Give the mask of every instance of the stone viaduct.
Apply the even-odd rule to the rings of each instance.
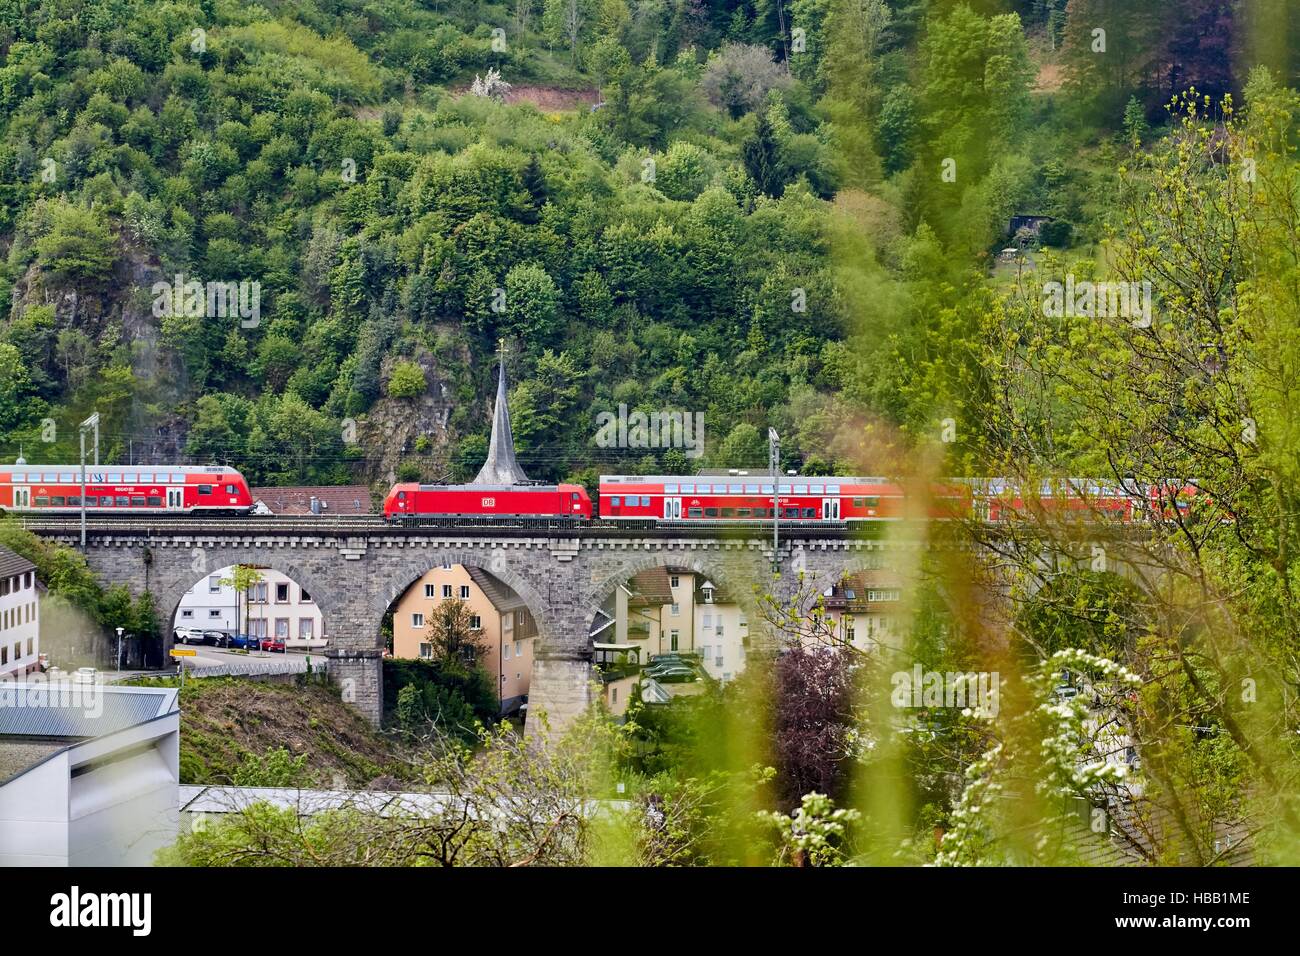
[[[806,586],[828,587],[842,573],[863,567],[873,552],[899,544],[840,529],[789,530],[777,552],[781,575],[774,576],[771,530],[576,528],[531,532],[525,529],[395,527],[378,520],[350,524],[313,516],[291,519],[173,519],[150,527],[96,522],[88,534],[84,551],[90,567],[106,585],[124,584],[135,594],[150,593],[166,630],[184,593],[208,575],[236,564],[254,564],[279,570],[309,591],[321,611],[332,643],[326,653],[330,675],[341,685],[345,698],[376,723],[382,711],[381,624],[391,605],[428,570],[446,563],[481,568],[512,588],[527,603],[539,630],[530,693],[529,720],[545,712],[552,726],[563,726],[590,703],[592,644],[589,633],[597,611],[618,585],[643,570],[658,566],[688,567],[709,576],[748,607],[750,622],[760,623],[755,587],[784,600],[794,593],[802,571]],[[80,548],[79,534],[70,523],[60,527],[33,527],[46,537]],[[761,627],[752,627],[752,638],[761,642]]]

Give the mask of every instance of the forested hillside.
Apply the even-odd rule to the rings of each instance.
[[[919,0],[587,0],[154,3],[143,0],[0,0],[0,300],[0,457],[73,459],[78,421],[96,409],[104,420],[105,460],[230,462],[259,484],[465,477],[484,453],[498,339],[506,339],[520,458],[533,477],[588,479],[602,467],[681,469],[765,462],[767,425],[779,428],[791,466],[873,472],[946,420],[977,424],[986,398],[969,344],[992,293],[987,272],[1014,212],[1056,216],[1050,243],[1093,257],[1127,130],[1165,122],[1163,101],[1190,82],[1214,96],[1237,87],[1232,53],[1269,44],[1233,20],[1242,3],[1191,0],[1115,12],[1101,0],[961,4]],[[620,407],[705,413],[705,455],[596,447],[594,416]],[[1104,13],[1117,55],[1098,59],[1089,25]],[[229,282],[231,308],[213,311],[209,289]]]

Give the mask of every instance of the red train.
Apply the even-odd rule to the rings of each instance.
[[[389,519],[424,516],[473,517],[566,517],[590,520],[593,515],[592,504],[586,489],[579,485],[424,485],[413,483],[395,484],[384,500],[384,514]]]
[[[599,488],[600,516],[610,518],[637,518],[666,521],[771,519],[777,506],[782,520],[853,522],[879,520],[897,520],[909,516],[906,488],[885,478],[784,476],[774,485],[771,477],[738,474],[713,476],[601,476]],[[969,514],[971,494],[968,487],[957,483],[936,487],[924,515],[938,520]]]
[[[249,514],[254,504],[247,482],[237,470],[219,466],[197,467],[150,465],[103,465],[86,467],[85,511],[100,514],[138,513]],[[82,502],[80,465],[0,464],[0,511],[41,514],[80,513]]]

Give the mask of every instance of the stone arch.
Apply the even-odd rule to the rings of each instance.
[[[180,564],[185,570],[160,573],[151,586],[160,613],[166,612],[164,640],[170,644],[176,615],[185,593],[208,576],[228,567],[241,564],[253,564],[277,571],[307,590],[322,614],[324,632],[333,638],[333,629],[341,627],[345,619],[344,609],[337,589],[328,587],[326,580],[320,580],[293,551],[248,545],[235,547],[223,546],[208,548],[195,545],[193,550],[202,552],[203,566],[201,570],[190,564]],[[174,568],[178,564],[168,563]]]
[[[536,586],[518,569],[512,566],[503,549],[482,549],[432,546],[428,548],[413,549],[395,565],[386,569],[385,580],[375,587],[370,602],[374,646],[378,647],[384,616],[409,588],[429,571],[445,563],[477,568],[489,574],[516,592],[530,611],[538,629],[537,644],[539,652],[550,647],[557,636],[556,625],[549,610],[550,605]],[[536,555],[531,551],[521,553]]]
[[[592,650],[590,635],[597,611],[618,586],[643,571],[656,568],[683,567],[708,576],[735,598],[752,622],[758,619],[758,602],[753,595],[753,585],[759,579],[755,573],[766,566],[766,560],[760,555],[722,550],[689,549],[684,551],[664,550],[626,552],[617,562],[617,570],[603,574],[598,583],[583,593],[581,611],[582,633],[588,653]],[[731,569],[724,568],[732,560],[737,566]]]

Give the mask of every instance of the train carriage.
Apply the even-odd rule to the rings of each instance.
[[[827,522],[864,522],[907,518],[906,490],[899,484],[877,477],[782,476],[774,483],[770,476],[738,474],[711,476],[600,476],[599,513],[604,518],[640,519],[648,522],[683,521],[771,520],[778,507],[780,520]],[[937,487],[926,511],[931,518],[949,518],[969,512],[970,490],[958,485]]]
[[[219,466],[200,467],[149,465],[87,465],[85,477],[85,511],[99,515],[147,513],[172,514],[249,514],[254,506],[248,483],[236,469]],[[79,465],[22,464],[0,467],[0,511],[28,514],[79,514],[82,509],[81,469]]]

